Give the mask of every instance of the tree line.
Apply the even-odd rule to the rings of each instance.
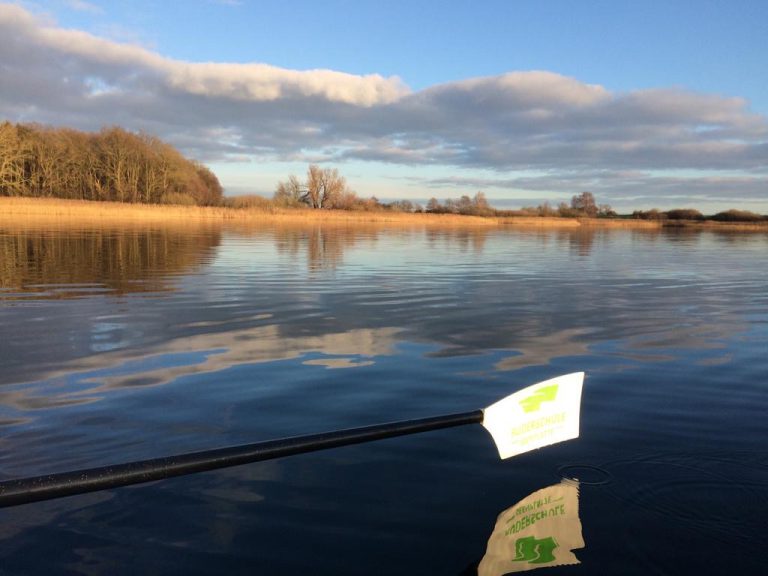
[[[577,218],[582,217],[614,217],[618,215],[608,204],[597,204],[593,194],[589,192],[583,192],[572,197],[570,204],[561,201],[555,208],[546,202],[536,207],[527,207],[517,210],[502,210],[494,208],[489,204],[483,192],[478,192],[472,197],[464,195],[457,199],[447,199],[441,204],[435,197],[429,200],[426,211],[436,213],[448,213],[483,216],[529,216]]]
[[[520,210],[500,210],[491,206],[483,192],[479,191],[473,196],[463,195],[456,199],[448,198],[441,202],[437,198],[431,197],[425,206],[406,200],[399,200],[388,203],[381,203],[375,196],[368,199],[362,199],[349,187],[344,177],[340,175],[337,169],[323,168],[313,164],[308,167],[306,175],[303,180],[294,175],[290,175],[287,180],[278,182],[273,197],[273,202],[280,207],[300,207],[316,209],[327,209],[410,212],[421,213],[454,214],[480,216],[537,216],[570,217],[614,217],[618,215],[608,204],[597,204],[592,192],[583,192],[572,197],[570,205],[562,201],[555,209],[546,203],[534,208],[524,208]],[[230,203],[234,206],[252,207],[264,207],[264,199],[252,196]]]
[[[204,165],[186,158],[172,146],[153,136],[142,133],[136,134],[118,127],[107,127],[96,133],[88,133],[68,128],[55,128],[31,124],[13,124],[6,121],[0,125],[0,196],[42,197],[138,203],[159,203],[199,205],[218,205],[222,202],[223,190],[216,176]]]
[[[499,211],[491,207],[482,191],[478,191],[472,198],[467,195],[463,195],[457,199],[447,199],[442,203],[435,198],[430,198],[426,207],[426,211],[432,213],[445,213],[480,216],[491,216],[498,215]]]
[[[524,207],[519,211],[515,211],[514,215],[526,215],[531,216],[554,217],[577,218],[582,217],[597,218],[610,218],[618,216],[609,204],[598,204],[594,196],[591,192],[586,191],[572,196],[570,203],[560,202],[555,206],[551,206],[549,202],[545,202],[536,207]]]
[[[711,220],[723,222],[757,222],[768,221],[768,216],[764,216],[750,211],[744,210],[732,209],[720,212],[710,216],[706,216],[696,209],[690,208],[681,208],[664,211],[656,209],[644,210],[637,210],[633,212],[631,217],[635,219],[664,221],[667,220],[683,220],[696,221]]]
[[[200,163],[186,158],[172,146],[151,135],[131,132],[119,127],[107,127],[93,134],[69,128],[56,128],[32,124],[14,124],[7,121],[0,123],[0,196],[41,197],[139,203],[157,203],[268,209],[274,207],[306,207],[314,209],[445,213],[482,216],[618,217],[610,205],[597,203],[591,191],[573,195],[570,204],[562,201],[555,207],[546,202],[536,207],[525,207],[519,210],[499,210],[490,205],[483,192],[441,202],[432,197],[425,207],[408,200],[381,202],[375,196],[365,199],[358,196],[336,169],[310,165],[303,180],[294,175],[277,184],[272,201],[260,196],[224,197],[222,187],[214,173]],[[687,208],[664,211],[656,210],[636,211],[629,217],[650,220],[714,220],[726,222],[750,222],[767,221],[768,217],[748,211],[732,209],[706,217],[698,210]]]
[[[290,175],[287,180],[278,182],[272,200],[280,207],[306,207],[314,209],[329,209],[363,211],[387,211],[411,213],[447,213],[491,216],[496,212],[488,203],[483,192],[478,192],[473,198],[463,196],[457,200],[447,199],[441,204],[435,197],[429,200],[426,209],[420,204],[405,200],[398,200],[386,203],[378,200],[375,196],[365,199],[360,197],[349,187],[345,178],[339,174],[338,169],[324,168],[313,164],[308,167],[305,178],[301,179],[294,175]],[[259,203],[252,200],[251,205]]]

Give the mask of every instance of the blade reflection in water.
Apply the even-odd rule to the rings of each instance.
[[[534,492],[500,514],[488,543],[486,552],[478,568],[478,576],[494,576],[546,567],[577,564],[581,563],[572,551],[585,547],[579,513],[579,492],[578,483],[569,480]]]

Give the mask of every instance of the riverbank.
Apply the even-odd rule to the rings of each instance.
[[[507,218],[468,216],[453,214],[440,214],[299,209],[259,208],[239,208],[134,204],[77,200],[0,197],[0,222],[13,223],[34,222],[128,224],[228,223],[245,225],[252,224],[288,223],[293,224],[376,224],[439,227],[497,227],[503,225],[538,227],[576,228],[582,224],[576,219],[527,217]]]
[[[320,223],[351,224],[356,223],[437,227],[491,227],[508,226],[534,228],[619,228],[642,229],[681,228],[750,231],[768,231],[768,222],[752,223],[731,222],[657,221],[611,218],[584,218],[534,217],[523,216],[485,217],[450,214],[379,212],[274,208],[238,208],[137,204],[77,200],[0,197],[0,223],[31,221],[130,223],[149,223],[154,224],[192,222],[259,224],[277,223],[314,224]]]
[[[100,221],[116,223],[210,222],[255,223],[376,223],[447,226],[498,226],[498,219],[448,214],[418,214],[391,212],[365,212],[333,210],[262,208],[239,208],[138,204],[76,200],[25,198],[6,198],[0,198],[0,221],[16,221],[28,219],[39,219],[84,221]]]

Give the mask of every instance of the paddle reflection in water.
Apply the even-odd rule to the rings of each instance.
[[[580,563],[573,551],[585,547],[579,515],[579,487],[577,482],[567,480],[534,492],[500,514],[488,543],[486,552],[478,568],[478,576],[499,576],[510,573],[532,570],[537,568],[576,564]]]

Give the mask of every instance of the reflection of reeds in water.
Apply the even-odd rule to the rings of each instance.
[[[186,227],[145,228],[136,226],[81,229],[48,229],[8,226],[0,222],[0,299],[23,298],[25,293],[34,293],[36,298],[67,298],[102,292],[121,294],[133,292],[161,291],[169,289],[164,277],[195,268],[212,255],[212,251],[220,243],[220,230],[214,229],[191,230]]]

